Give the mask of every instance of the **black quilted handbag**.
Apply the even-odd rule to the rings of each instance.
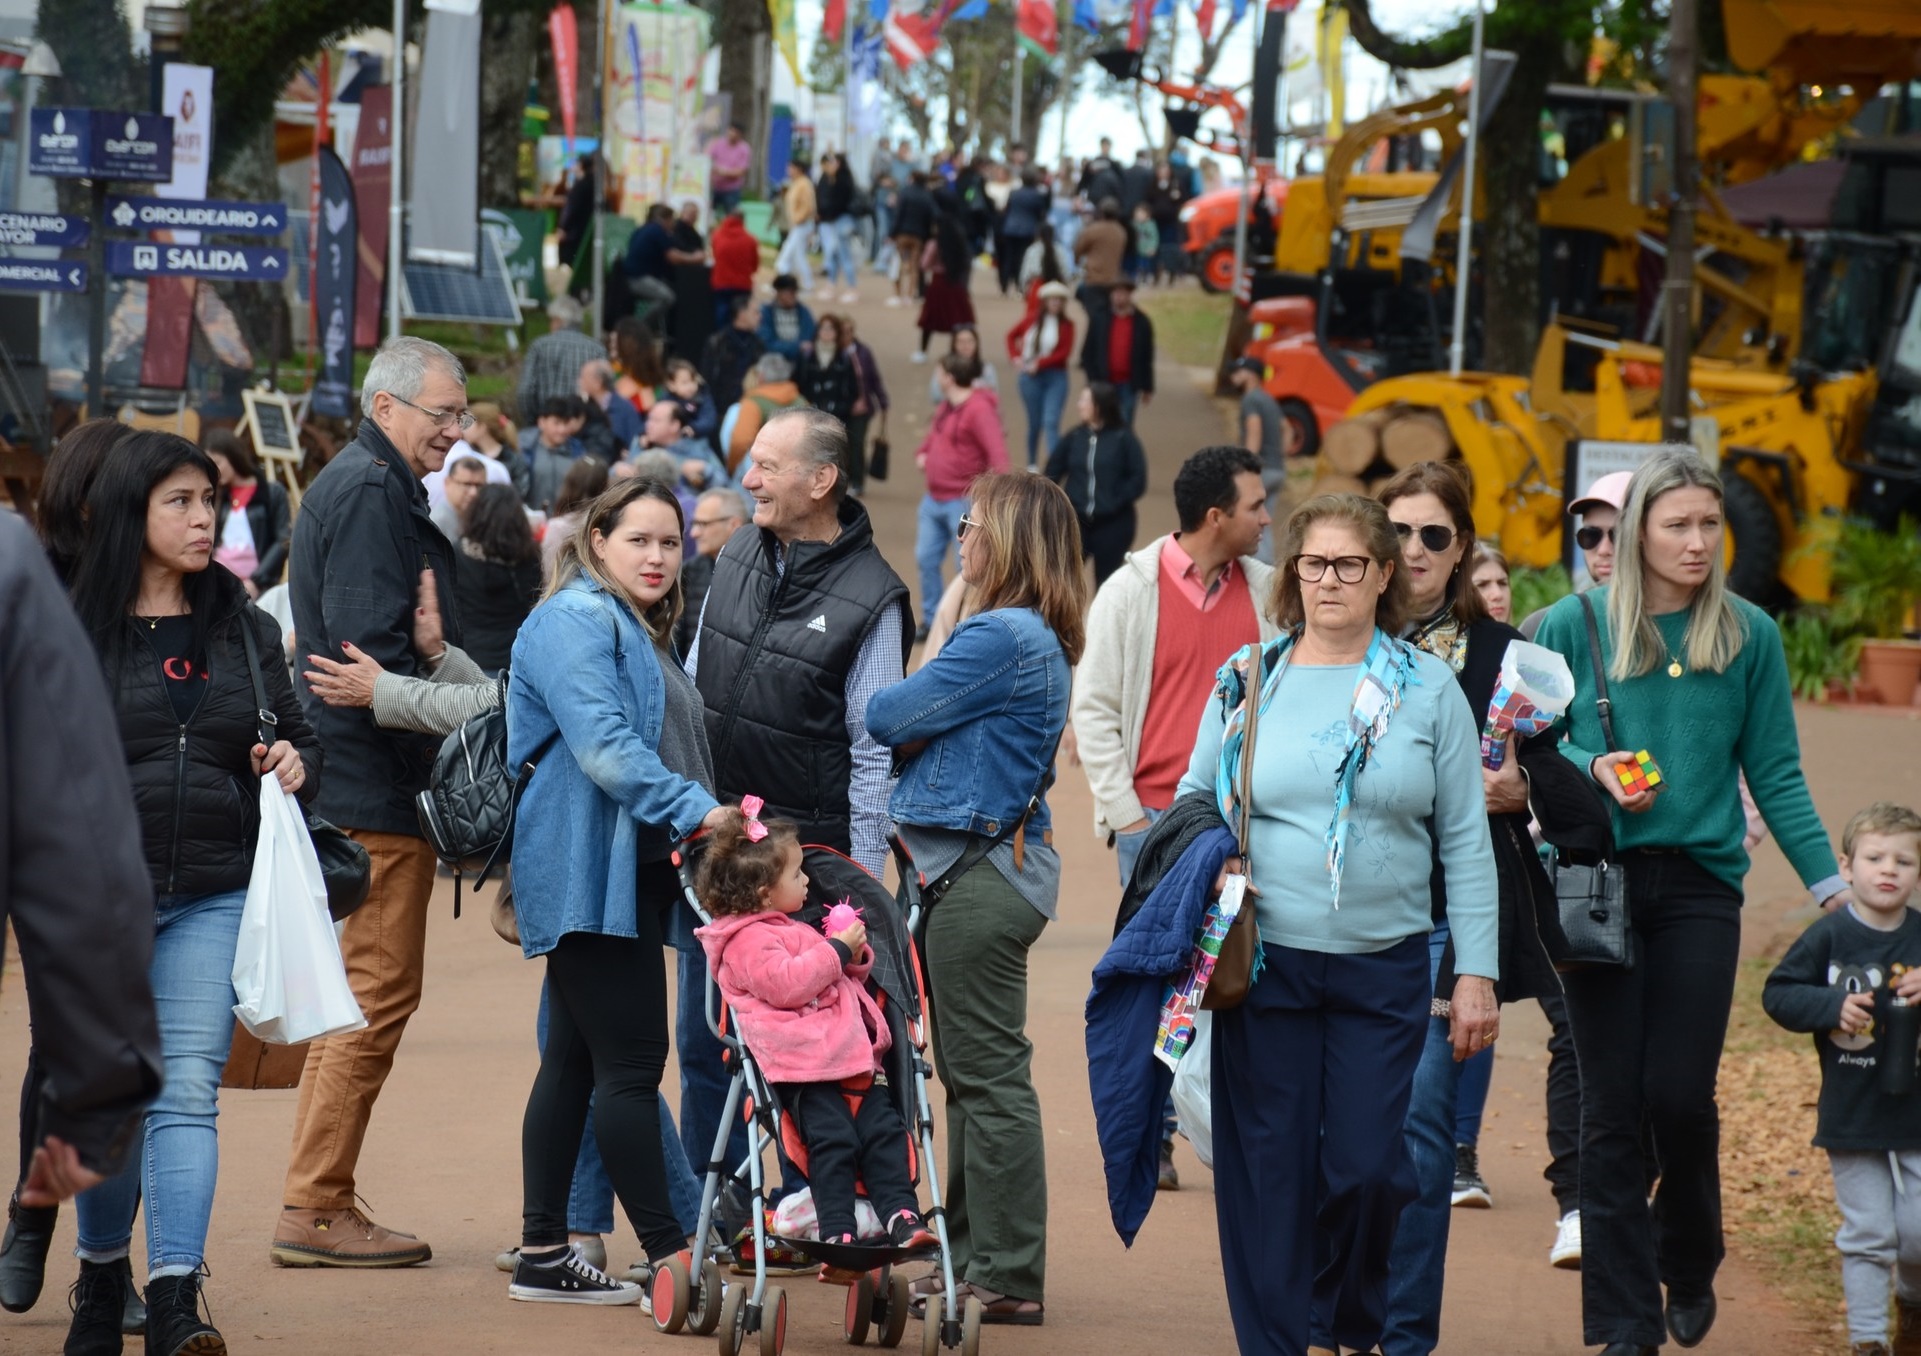
[[[514,822],[518,802],[533,772],[559,734],[551,734],[519,768],[509,768],[507,754],[506,678],[500,680],[501,703],[475,716],[447,736],[435,760],[429,788],[415,797],[421,830],[439,859],[454,871],[456,880],[455,913],[459,917],[462,872],[474,869],[476,887],[483,886],[494,868],[510,862]]]

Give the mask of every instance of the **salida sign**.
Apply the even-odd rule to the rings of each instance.
[[[114,240],[107,245],[107,268],[110,275],[128,277],[185,276],[266,281],[284,281],[288,271],[288,252],[281,248],[138,243]]]
[[[173,145],[172,118],[163,115],[78,108],[33,108],[30,113],[28,173],[40,176],[153,181],[163,181],[172,177]]]

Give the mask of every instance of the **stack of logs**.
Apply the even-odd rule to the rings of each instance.
[[[1447,458],[1453,446],[1444,418],[1434,410],[1397,406],[1367,411],[1329,427],[1323,437],[1311,494],[1346,493],[1371,495],[1398,471],[1420,462]]]

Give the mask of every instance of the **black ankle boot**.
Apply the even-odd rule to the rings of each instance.
[[[63,1350],[64,1356],[119,1356],[123,1349],[121,1327],[123,1300],[122,1270],[124,1262],[95,1263],[81,1260],[79,1277],[69,1295],[73,1316]]]
[[[58,1207],[28,1207],[19,1205],[17,1195],[9,1201],[9,1220],[0,1249],[0,1308],[18,1314],[30,1310],[37,1301],[43,1285],[46,1263],[58,1214]]]
[[[122,1333],[131,1335],[143,1333],[145,1327],[146,1311],[140,1288],[134,1282],[130,1259],[124,1258],[115,1264],[120,1273],[123,1291],[121,1329]]]
[[[200,1296],[197,1273],[154,1278],[146,1288],[146,1356],[225,1356],[227,1348],[221,1334],[200,1316]]]

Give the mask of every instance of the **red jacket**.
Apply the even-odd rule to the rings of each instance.
[[[1058,318],[1057,333],[1053,348],[1045,353],[1037,352],[1039,370],[1065,369],[1074,346],[1075,328],[1071,319],[1064,314]],[[1023,360],[1025,339],[1029,332],[1038,325],[1039,313],[1029,313],[1010,330],[1007,336],[1008,354],[1017,364]],[[1037,347],[1044,339],[1044,331],[1042,338],[1036,340]]]
[[[711,286],[716,290],[750,290],[760,261],[759,243],[747,231],[743,221],[733,216],[723,220],[711,235],[710,246],[714,259],[711,271]]]
[[[975,385],[972,396],[957,405],[943,401],[917,453],[925,477],[928,494],[937,502],[947,502],[964,497],[975,477],[991,471],[1007,471],[1008,461],[996,393],[982,385]]]

